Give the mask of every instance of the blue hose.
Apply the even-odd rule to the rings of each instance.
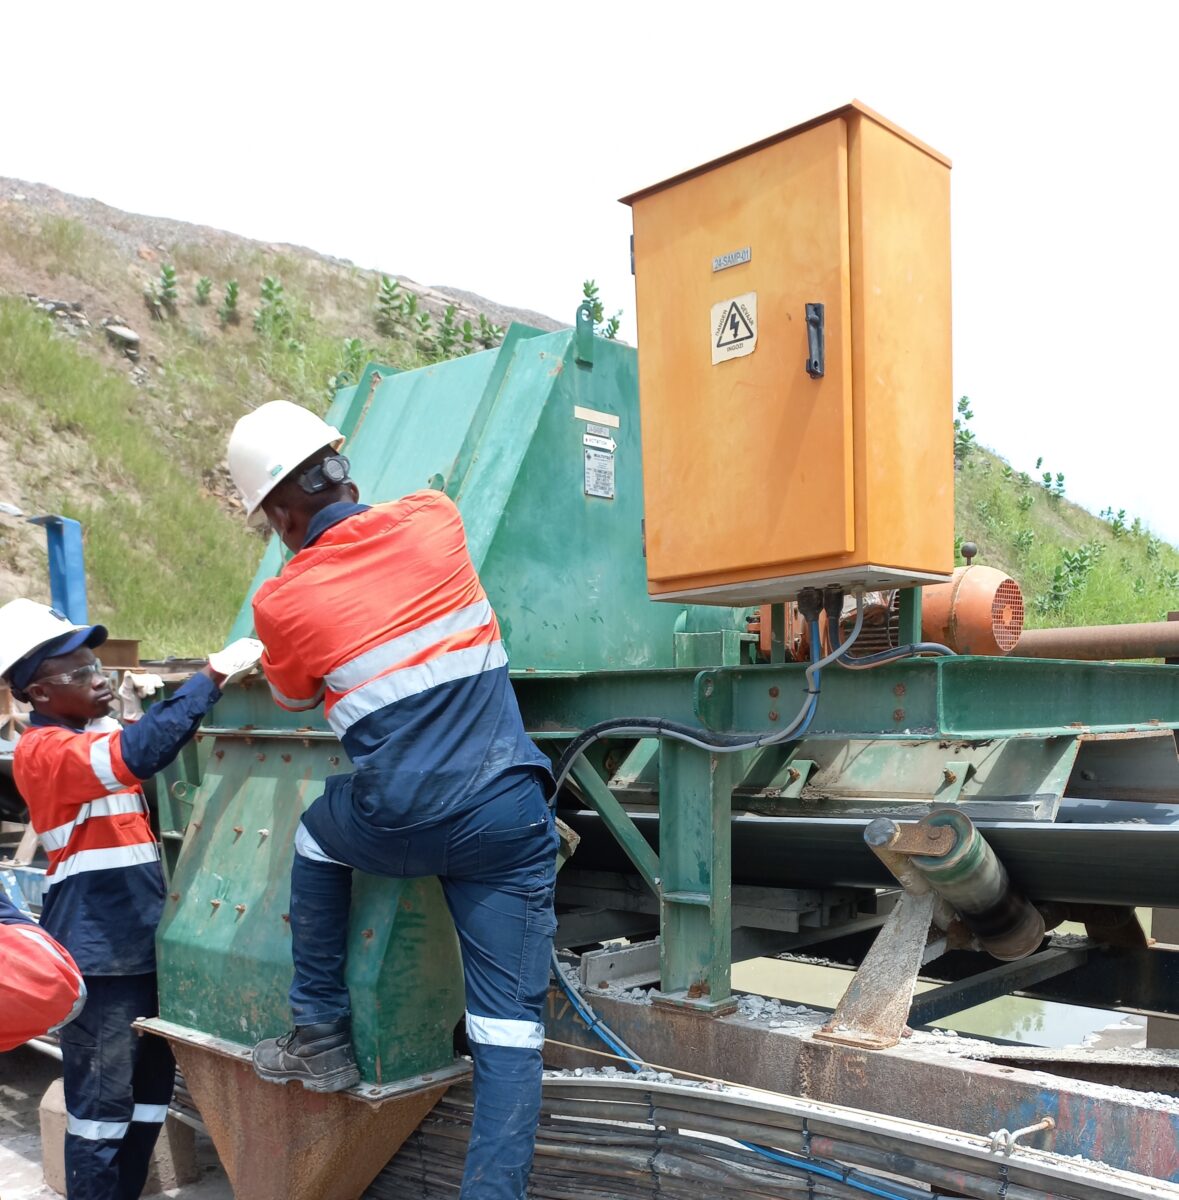
[[[835,1180],[848,1187],[885,1200],[913,1200],[914,1193],[904,1195],[881,1186],[875,1177],[858,1172],[853,1175],[846,1170],[787,1152],[772,1150],[752,1142],[738,1141],[740,1145],[761,1157],[796,1170]],[[623,1042],[569,984],[561,968],[555,947],[552,953],[552,967],[559,986],[572,1006],[590,1030],[636,1073],[647,1068],[640,1057]],[[940,1193],[921,1193],[923,1200],[939,1200]]]

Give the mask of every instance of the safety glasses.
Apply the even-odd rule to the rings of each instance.
[[[66,686],[81,685],[88,682],[92,676],[102,673],[103,667],[100,660],[96,659],[91,663],[85,664],[69,672],[34,679],[32,683]]]

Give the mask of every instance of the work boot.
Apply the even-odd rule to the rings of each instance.
[[[261,1041],[253,1048],[252,1057],[255,1073],[265,1081],[280,1084],[293,1080],[301,1082],[304,1088],[317,1092],[337,1092],[356,1086],[360,1081],[360,1074],[351,1043],[351,1028],[350,1017],[334,1021],[298,1027],[278,1038]]]

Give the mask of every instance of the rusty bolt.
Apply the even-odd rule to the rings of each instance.
[[[180,897],[178,892],[170,892],[170,897],[174,902],[178,901]]]
[[[192,827],[195,831],[199,831],[202,827],[202,823],[199,821],[194,821],[190,823]]]
[[[769,688],[769,695],[772,699],[776,699],[780,694],[780,690],[777,686],[773,686]]]
[[[893,720],[899,722],[905,719],[905,711],[901,708],[896,708],[893,713]]]
[[[221,904],[221,900],[214,898],[210,902],[214,910],[218,909]]]
[[[899,698],[905,694],[905,685],[902,683],[898,683],[893,687],[893,694]]]
[[[715,685],[713,678],[710,677],[705,680],[703,690],[704,697],[709,699],[713,694]]]
[[[362,937],[366,940],[371,940],[374,936],[374,930],[371,928],[367,928],[362,931]]]
[[[281,918],[284,922],[289,923],[290,921],[290,914],[288,913],[281,914]]]
[[[221,760],[224,756],[224,749],[218,749],[214,751],[214,758]]]
[[[244,739],[246,745],[252,745],[254,740],[251,736],[246,736]]]
[[[602,979],[596,986],[600,989],[608,989],[609,985],[608,981]]]
[[[281,758],[283,762],[288,763],[291,761],[292,757],[290,753],[282,753]]]
[[[238,825],[234,825],[232,829],[235,835],[235,840],[242,835],[244,831],[242,826]]]
[[[240,915],[246,911],[246,905],[238,903],[240,904],[235,905],[235,912]]]
[[[328,761],[330,766],[336,766],[340,764],[340,759],[338,755],[330,755]]]
[[[943,777],[946,784],[953,784],[957,781],[957,777],[956,773],[948,768],[943,770]]]
[[[264,762],[266,757],[265,753],[260,752],[256,754],[256,760],[260,762]]]
[[[792,767],[788,769],[787,776],[789,782],[792,783],[797,782],[800,777],[800,771],[797,769]]]
[[[779,714],[777,710],[769,710],[768,718],[771,722],[775,722],[779,720]]]
[[[260,840],[265,840],[269,836],[270,832],[268,829],[262,828],[257,831],[259,836]]]

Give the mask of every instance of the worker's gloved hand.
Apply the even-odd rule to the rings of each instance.
[[[231,643],[223,649],[209,656],[208,663],[214,672],[225,677],[220,686],[224,687],[242,678],[257,666],[264,651],[263,642],[253,638],[241,638]]]
[[[150,673],[139,673],[125,672],[117,692],[123,721],[135,721],[143,717],[143,708],[141,702],[143,698],[153,695],[164,686],[162,678],[158,675]]]

